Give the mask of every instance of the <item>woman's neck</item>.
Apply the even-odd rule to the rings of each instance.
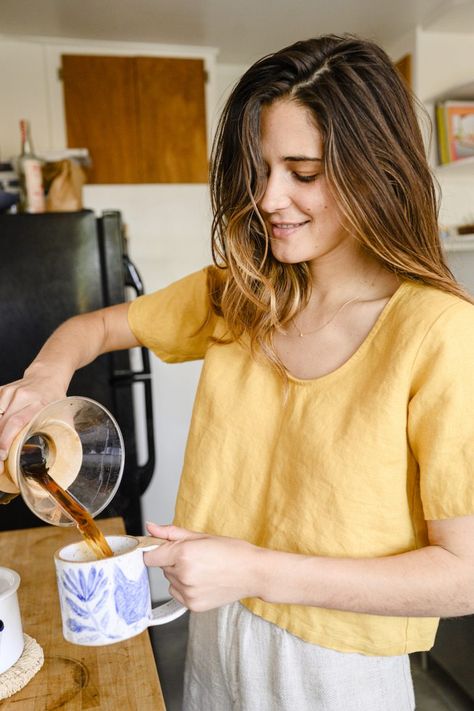
[[[345,260],[341,258],[310,265],[313,283],[309,304],[320,307],[327,305],[341,303],[349,299],[356,299],[361,301],[379,299],[392,294],[400,283],[398,277],[384,267],[382,263],[369,255],[362,253],[355,259]]]

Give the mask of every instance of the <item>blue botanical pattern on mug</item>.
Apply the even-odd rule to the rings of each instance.
[[[110,593],[107,588],[108,580],[104,570],[91,566],[87,578],[82,569],[76,572],[71,569],[62,575],[62,584],[64,588],[72,597],[65,595],[66,603],[75,616],[68,617],[66,624],[73,633],[95,633],[88,638],[92,641],[100,635],[104,635],[109,639],[117,639],[117,635],[108,634],[109,613],[107,609],[107,601]]]
[[[136,581],[128,579],[119,567],[115,565],[114,574],[114,582],[115,586],[114,591],[115,607],[118,615],[129,625],[139,621],[144,617],[148,615],[149,605],[149,590],[147,570],[145,568],[140,576]]]

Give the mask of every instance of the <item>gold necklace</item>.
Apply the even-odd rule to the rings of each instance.
[[[296,330],[299,337],[302,338],[306,336],[311,335],[321,330],[331,323],[342,310],[344,308],[351,303],[361,300],[359,296],[353,297],[342,304],[333,314],[327,321],[317,328],[308,332],[302,332],[298,327],[295,322],[294,318],[291,318],[291,322]]]

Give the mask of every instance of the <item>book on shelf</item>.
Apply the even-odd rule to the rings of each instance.
[[[467,158],[474,157],[474,101],[462,101],[450,100],[436,104],[436,122],[439,164],[446,164]]]

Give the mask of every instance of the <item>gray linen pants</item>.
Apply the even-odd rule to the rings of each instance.
[[[337,652],[304,641],[253,614],[237,602],[218,609],[202,613],[191,613],[185,676],[183,711],[413,711],[415,706],[408,655],[386,657]]]

